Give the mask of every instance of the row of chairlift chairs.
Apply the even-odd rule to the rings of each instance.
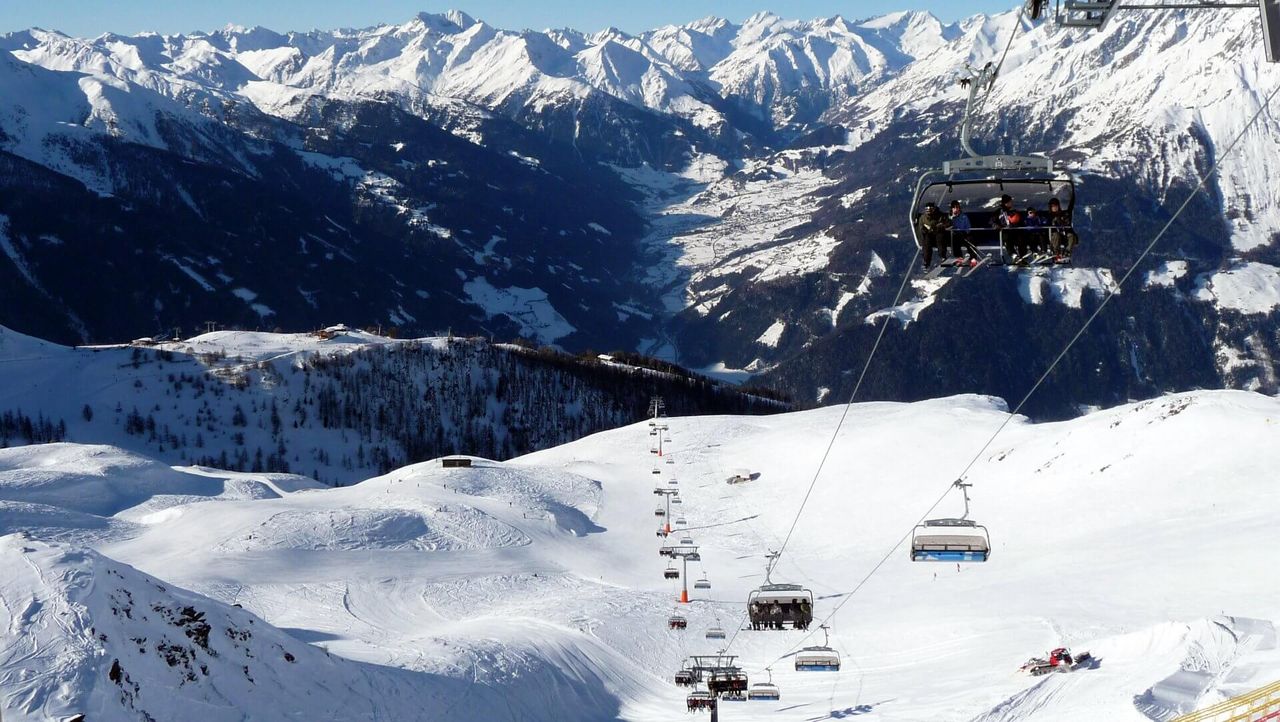
[[[691,662],[675,674],[675,684],[682,686],[698,686],[705,681],[707,689],[695,689],[686,697],[689,711],[710,710],[718,701],[776,701],[780,699],[780,689],[772,680],[772,671],[767,669],[768,681],[750,684],[746,672],[732,663],[734,657],[721,655],[722,659],[717,664],[707,664],[708,656],[694,656]],[[800,585],[771,583],[769,573],[776,555],[770,555],[765,584],[749,593],[748,606],[752,629],[807,629],[812,620],[813,593]],[[796,671],[839,671],[841,662],[840,655],[830,644],[827,626],[823,624],[824,644],[805,647],[793,656]],[[677,580],[681,574],[674,564],[678,547],[692,548],[694,539],[686,532],[681,532],[676,546],[665,544],[659,549],[659,555],[671,559],[664,571],[664,579]],[[655,485],[654,494],[668,496],[672,504],[679,504],[678,480],[672,478],[665,485]],[[683,614],[672,614],[668,619],[668,628],[676,631],[688,629],[688,620]],[[727,631],[718,624],[705,630],[705,638],[710,641],[725,640]],[[710,590],[712,586],[705,572],[693,585],[696,590]],[[701,555],[696,550],[679,553],[688,561],[701,561]],[[687,527],[687,519],[682,515],[673,521],[677,530]],[[675,532],[662,525],[657,535],[664,538]],[[655,517],[666,518],[666,509],[660,505],[655,510]],[[660,469],[654,468],[655,475],[660,474]]]
[[[954,485],[963,492],[964,516],[926,520],[913,530],[909,559],[914,562],[984,562],[989,559],[991,547],[988,530],[970,518],[969,484],[957,480]],[[731,664],[709,667],[695,663],[676,672],[675,683],[682,686],[697,686],[705,680],[709,688],[691,691],[687,699],[690,711],[710,709],[717,701],[774,701],[780,699],[780,691],[769,672],[769,681],[749,685],[745,672]],[[812,622],[813,592],[802,585],[772,582],[770,576],[775,554],[769,555],[765,584],[750,593],[747,602],[751,630],[807,629]],[[798,671],[839,671],[842,662],[839,652],[830,646],[829,628],[820,624],[824,637],[823,644],[804,647],[793,655],[794,668]],[[687,630],[688,622],[684,615],[674,614],[668,620],[669,629]],[[706,640],[723,640],[728,635],[718,624],[706,630]],[[658,554],[675,560],[677,547],[663,544]],[[695,589],[710,590],[711,584],[705,573],[694,584]],[[663,573],[665,579],[678,579],[680,574],[672,562]],[[678,493],[658,486],[654,494],[671,494],[673,503],[679,503]],[[681,532],[679,546],[691,547],[694,539],[686,532]],[[694,551],[683,554],[688,561],[701,561],[700,553]],[[673,521],[677,529],[687,527],[687,520],[682,515]],[[658,506],[656,516],[665,517],[665,509]],[[659,528],[659,536],[669,536],[664,528]],[[667,486],[677,486],[678,482],[672,478]]]

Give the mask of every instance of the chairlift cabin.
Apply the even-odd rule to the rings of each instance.
[[[674,478],[668,480],[668,486],[678,486],[678,480]]]
[[[649,449],[650,453],[654,455],[656,455],[660,452],[656,446]]]
[[[719,626],[708,628],[705,633],[705,638],[709,640],[716,639],[726,639],[726,633],[724,629]]]
[[[668,464],[674,464],[674,458],[670,456],[667,456],[666,459],[665,463]]]
[[[771,673],[771,669],[766,669],[769,678],[767,682],[759,682],[751,685],[747,693],[748,699],[752,701],[776,701],[780,699],[780,691],[776,684],[772,684]]]
[[[674,558],[675,554],[675,547],[665,545],[660,548],[658,552],[660,556]]]
[[[664,579],[678,579],[680,575],[679,570],[672,566],[668,566],[664,571]]]
[[[721,701],[730,702],[746,702],[748,698],[743,692],[728,692],[721,696]]]
[[[658,434],[657,430],[653,428],[651,428],[649,432],[650,437],[651,436],[657,436]]]
[[[838,671],[840,667],[840,656],[838,652],[829,646],[828,628],[825,624],[820,627],[824,634],[824,641],[823,645],[804,647],[795,654],[794,663],[796,671]]]
[[[995,265],[1012,263],[1023,248],[1049,247],[1055,234],[1063,238],[1075,233],[1072,221],[1075,203],[1075,183],[1070,174],[1056,172],[1048,158],[1007,156],[985,156],[945,162],[942,169],[929,170],[919,179],[910,216],[913,237],[917,246],[923,250],[926,242],[942,243],[944,248],[951,249],[955,240],[963,250],[968,247],[980,254],[990,254],[989,263]],[[1002,197],[1010,196],[1013,208],[1023,215],[1031,208],[1047,223],[1050,201],[1057,201],[1068,222],[1053,226],[1027,227],[1022,224],[1001,229],[998,222],[1002,211]],[[920,222],[929,204],[935,204],[944,217],[950,218],[949,209],[953,201],[958,202],[972,229],[961,232],[949,227],[940,239],[926,238]],[[1069,263],[1069,255],[1057,254],[1048,259],[1055,263]]]
[[[749,701],[775,701],[780,700],[780,691],[778,687],[771,683],[754,683],[749,689],[747,694]]]
[[[802,649],[795,654],[794,663],[796,671],[838,671],[840,667],[840,655],[836,650],[825,646],[811,646]]]
[[[675,673],[673,682],[678,686],[692,686],[698,682],[696,672],[688,668],[682,668]]]
[[[673,615],[668,618],[668,625],[669,629],[678,629],[682,630],[687,628],[687,622],[686,618],[680,615]]]
[[[655,509],[654,515],[657,517],[665,517],[666,513],[665,509],[661,505]]]
[[[953,485],[963,491],[965,514],[959,518],[944,518],[927,520],[914,528],[910,553],[912,561],[925,562],[929,561],[946,562],[987,562],[990,552],[990,538],[986,527],[968,519],[970,502],[968,490],[972,485],[958,480]]]
[[[681,498],[677,495],[673,495],[670,503],[678,505],[683,503]]]
[[[752,630],[770,630],[790,628],[795,629],[808,627],[812,620],[813,595],[811,591],[799,585],[766,583],[750,593],[747,604]]]
[[[711,589],[712,587],[711,583],[705,574],[700,578],[694,582],[694,589]]]
[[[684,554],[683,555],[685,559],[690,562],[700,562],[701,560],[700,553],[696,551],[691,551]]]
[[[990,549],[989,535],[985,527],[967,519],[935,519],[926,521],[916,527],[913,534],[911,549],[911,560],[917,562],[984,562],[989,559]]]
[[[686,535],[680,539],[680,545],[693,546],[693,541],[691,537]]]
[[[678,517],[674,523],[678,526],[687,526],[687,520],[683,517]]]
[[[657,475],[661,473],[660,468],[656,466],[652,469],[652,474]]]
[[[746,692],[748,687],[748,678],[741,668],[732,666],[712,668],[707,678],[707,688],[714,695],[737,692]]]
[[[696,690],[687,695],[687,706],[689,711],[699,711],[712,709],[716,703],[716,699],[710,692],[703,690]]]

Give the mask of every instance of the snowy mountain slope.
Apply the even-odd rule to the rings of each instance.
[[[595,93],[646,109],[690,119],[697,126],[719,131],[735,122],[724,101],[779,125],[811,122],[829,105],[852,94],[864,82],[876,82],[932,50],[958,31],[925,13],[896,14],[854,25],[839,17],[809,22],[787,21],[768,13],[756,14],[739,27],[715,18],[631,36],[611,28],[590,36],[572,30],[511,33],[455,11],[444,14],[421,13],[406,23],[365,29],[283,35],[261,28],[230,28],[208,34],[124,37],[109,35],[87,41],[41,30],[9,34],[0,45],[25,62],[52,69],[78,71],[130,81],[189,103],[210,97],[226,100],[242,94],[268,113],[286,112],[299,92],[346,99],[392,97],[409,104],[457,99],[520,116],[536,115],[547,105],[574,105]]]
[[[559,344],[570,350],[640,347],[699,368],[748,369],[803,400],[845,395],[876,329],[865,322],[890,315],[912,323],[887,339],[888,367],[910,371],[874,385],[876,398],[907,399],[974,391],[1012,397],[1026,390],[1020,372],[1059,352],[1073,326],[1128,265],[1277,81],[1258,53],[1256,17],[1250,13],[1125,13],[1102,34],[1029,24],[1016,39],[996,90],[977,120],[975,143],[987,152],[1046,152],[1078,176],[1077,220],[1086,244],[1071,272],[990,275],[975,283],[914,284],[902,308],[890,310],[895,281],[912,252],[903,211],[919,171],[954,155],[962,92],[955,82],[962,63],[992,60],[1014,27],[1011,11],[945,26],[927,13],[796,21],[761,12],[740,25],[713,18],[646,32],[507,31],[455,11],[372,28],[285,34],[259,28],[164,36],[73,38],[39,29],[5,35],[2,78],[31,97],[37,123],[22,125],[23,104],[0,102],[0,179],[30,179],[0,187],[0,285],[14,294],[0,322],[61,340],[127,338],[216,319],[244,328],[304,328],[330,322],[354,302],[362,324],[384,323],[421,335],[444,328]],[[1276,391],[1279,202],[1274,197],[1277,125],[1268,115],[1172,229],[1152,264],[1187,263],[1180,276],[1128,293],[1080,344],[1084,356],[1030,412],[1055,417],[1180,389],[1223,386]],[[106,254],[107,273],[75,274],[68,261],[92,250]],[[974,349],[1007,348],[1009,357],[994,365]],[[108,315],[98,298],[118,296],[126,308]],[[920,346],[939,346],[922,369],[916,363]],[[936,363],[960,347],[962,363]]]
[[[921,285],[905,300],[919,322],[905,339],[889,338],[888,367],[914,370],[876,384],[881,398],[924,398],[938,393],[980,390],[1012,397],[1026,391],[1018,372],[1058,353],[1067,338],[1052,329],[1084,320],[1075,309],[1094,301],[1128,267],[1256,110],[1277,81],[1258,49],[1256,16],[1250,14],[1140,13],[1121,14],[1102,36],[1042,24],[1019,33],[992,96],[975,123],[975,145],[989,153],[1046,153],[1077,176],[1076,219],[1086,241],[1076,268],[1064,273],[986,273],[984,279]],[[706,237],[743,237],[739,218],[696,197],[668,207],[703,211],[694,232],[678,227],[650,239],[687,268],[682,311],[669,335],[685,364],[777,368],[765,378],[801,399],[851,391],[848,369],[861,364],[876,332],[864,323],[886,310],[913,250],[903,213],[920,171],[961,154],[956,136],[963,95],[955,80],[964,63],[994,59],[1012,29],[1014,16],[1010,13],[963,22],[952,40],[823,116],[840,130],[804,149],[777,152],[757,161],[773,170],[755,205],[800,211],[779,226],[759,225],[759,243],[799,272],[733,275],[731,283],[697,285],[719,265],[699,248]],[[1181,387],[1224,385],[1273,391],[1276,316],[1272,306],[1280,219],[1268,216],[1279,129],[1268,115],[1248,134],[1165,239],[1145,272],[1166,263],[1190,264],[1167,283],[1129,291],[1082,343],[1091,359],[1053,379],[1053,395],[1069,404],[1032,408],[1034,414],[1068,415],[1080,403],[1112,404]],[[831,239],[824,267],[793,263],[821,238]],[[823,178],[802,201],[794,196],[790,178],[808,172]],[[790,329],[775,347],[752,342],[777,322]],[[998,370],[987,373],[982,348],[1009,349]],[[931,360],[958,347],[965,357],[952,365]],[[917,367],[918,347],[937,341],[938,350]],[[1101,383],[1082,374],[1099,363],[1107,370]],[[717,304],[712,314],[700,302],[712,287]],[[1198,70],[1191,79],[1178,71],[1189,57]],[[1206,289],[1221,278],[1223,301]]]
[[[0,563],[8,572],[0,586],[6,633],[0,646],[5,672],[0,679],[6,720],[67,719],[78,713],[102,720],[179,719],[195,714],[210,720],[307,718],[321,719],[383,719],[445,714],[462,699],[477,714],[499,714],[506,709],[498,697],[485,689],[474,693],[464,682],[387,666],[354,662],[318,649],[249,613],[173,587],[94,552],[41,542],[11,534],[0,538]],[[588,693],[567,697],[579,710],[601,710]],[[543,670],[542,682],[560,682],[561,689],[572,689],[556,670]]]
[[[683,693],[669,679],[686,654],[712,651],[702,632],[714,624],[732,629],[741,619],[747,591],[761,581],[762,556],[785,536],[840,408],[776,416],[671,418],[671,463],[654,465],[645,424],[628,426],[502,464],[479,460],[473,469],[443,469],[433,462],[411,466],[351,487],[185,505],[97,548],[162,580],[232,604],[290,635],[268,638],[303,660],[291,644],[312,643],[334,654],[326,680],[346,679],[357,662],[368,679],[409,679],[429,710],[504,698],[510,706],[485,708],[487,719],[659,719],[683,710]],[[853,714],[871,719],[1040,720],[1079,718],[1144,721],[1151,710],[1183,710],[1269,682],[1280,673],[1274,626],[1280,617],[1275,576],[1264,573],[1277,497],[1271,478],[1280,437],[1276,399],[1243,392],[1197,392],[1111,409],[1066,422],[1038,425],[1016,418],[971,473],[974,517],[992,530],[993,558],[983,565],[911,564],[900,547],[833,619],[832,643],[845,657],[838,674],[795,673],[782,655],[803,642],[802,632],[741,632],[731,645],[755,682],[770,663],[783,700],[730,707],[734,719],[787,720]],[[906,533],[1006,414],[1000,401],[972,395],[912,404],[856,405],[773,580],[802,582],[815,592],[817,616],[824,618]],[[652,486],[677,478],[688,528],[704,557],[689,573],[708,576],[714,586],[681,611],[691,620],[687,632],[667,632],[664,619],[679,606],[655,548]],[[1072,674],[1029,679],[1013,672],[1027,657],[1063,643],[1095,653],[1099,666]],[[218,622],[236,610],[184,597]],[[723,479],[741,467],[760,474],[751,483],[729,487]],[[920,454],[920,428],[949,429]],[[935,513],[960,513],[960,500],[952,493]],[[335,702],[334,710],[363,709],[360,695]],[[144,667],[130,678],[151,689],[153,668]],[[210,680],[244,674],[229,667],[212,672]],[[5,701],[18,681],[0,681]],[[22,561],[5,554],[5,569]]]
[[[156,346],[60,347],[0,328],[0,364],[7,379],[24,381],[0,385],[0,446],[64,440],[117,446],[182,463],[260,473],[282,485],[290,470],[329,483],[352,482],[408,463],[459,451],[506,458],[634,420],[644,412],[651,392],[666,396],[671,408],[750,413],[778,411],[786,406],[691,376],[651,373],[645,369],[470,339],[433,338],[398,340],[337,326],[321,334],[283,334],[221,331]],[[58,505],[79,512],[112,514],[163,488],[180,495],[223,494],[223,482],[95,450],[91,455],[71,450],[67,461],[45,454],[41,463],[59,479],[67,468],[84,468],[87,478],[72,477],[52,486],[18,454],[1,464],[30,482],[29,494],[4,496],[13,501]],[[130,469],[129,478],[150,484],[128,490],[100,490],[85,507],[61,495],[81,493],[84,482],[119,467]]]
[[[163,145],[134,142],[139,133],[121,114],[116,135],[80,124],[91,111],[77,83],[123,83],[122,97],[163,97],[129,81],[23,65],[6,53],[2,68],[36,80],[0,118],[0,178],[5,191],[0,207],[0,275],[15,300],[5,310],[5,322],[66,341],[140,336],[177,326],[191,328],[210,317],[245,327],[315,327],[342,312],[368,322],[429,332],[450,327],[485,329],[509,339],[523,333],[548,344],[572,332],[603,347],[632,345],[648,324],[601,315],[592,309],[630,302],[639,290],[625,279],[631,266],[626,240],[641,230],[641,222],[626,201],[625,187],[564,157],[563,151],[525,131],[510,133],[487,149],[386,104],[345,105],[320,98],[307,103],[299,117],[306,126],[268,118],[243,101],[228,101],[226,125],[167,100],[176,113],[138,110],[161,130]],[[548,336],[489,308],[463,288],[480,277],[499,292],[541,291],[547,307],[567,319],[558,335]],[[34,89],[58,82],[67,85],[67,105]],[[98,260],[93,274],[69,261],[91,251]],[[120,304],[109,313],[97,299],[114,292]],[[497,121],[480,121],[480,128],[506,128]],[[617,247],[617,253],[598,254],[600,247]]]

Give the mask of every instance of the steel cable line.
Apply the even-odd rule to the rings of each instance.
[[[781,546],[766,568],[766,578],[772,572],[791,538],[809,499],[850,410],[857,397],[868,370],[876,354],[887,329],[896,317],[890,310],[900,304],[902,296],[912,275],[912,269],[921,252],[918,247],[904,270],[903,278],[883,323],[850,396],[820,460],[817,468]],[[740,621],[725,646],[726,651],[730,648],[743,628]],[[743,618],[748,615],[744,611]]]

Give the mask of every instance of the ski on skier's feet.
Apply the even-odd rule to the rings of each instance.
[[[992,258],[991,254],[980,259],[963,274],[966,278],[976,272],[988,263]]]

